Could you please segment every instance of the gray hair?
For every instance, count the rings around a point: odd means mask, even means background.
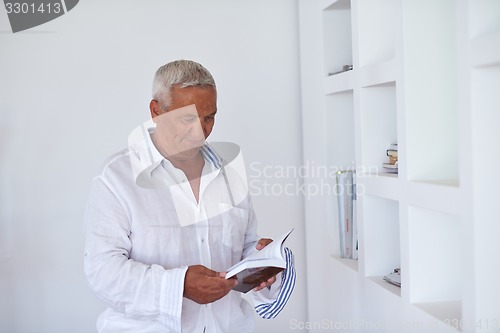
[[[170,93],[172,86],[178,86],[182,88],[194,86],[208,86],[215,87],[215,81],[210,72],[199,63],[189,60],[176,60],[160,67],[156,72],[153,82],[152,94],[154,99],[160,102],[163,108],[168,108],[171,101]]]

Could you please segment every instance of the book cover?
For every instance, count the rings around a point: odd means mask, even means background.
[[[357,259],[357,236],[356,213],[356,189],[354,171],[352,170],[346,170],[344,171],[339,171],[336,178],[337,186],[338,215],[339,219],[339,232],[340,258]]]
[[[251,290],[286,268],[286,262],[284,250],[284,243],[285,241],[293,230],[292,229],[266,246],[261,250],[256,252],[229,268],[226,274],[226,280],[235,276],[239,283],[233,290],[245,293]]]

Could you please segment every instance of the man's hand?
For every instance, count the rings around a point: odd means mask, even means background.
[[[211,303],[227,295],[232,288],[236,286],[237,282],[235,279],[225,279],[225,273],[219,273],[209,269],[201,265],[195,265],[193,266],[189,266],[185,276],[184,287],[184,297],[188,298],[199,304],[204,304]]]
[[[276,276],[273,276],[273,277],[269,279],[265,282],[263,282],[258,286],[254,288],[254,291],[258,291],[266,287],[271,286],[275,281],[276,283]],[[272,242],[274,240],[267,238],[263,238],[259,240],[259,241],[256,245],[256,249],[260,251],[261,250],[266,246]]]

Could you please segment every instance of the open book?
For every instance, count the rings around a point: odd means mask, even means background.
[[[292,229],[277,239],[276,239],[261,250],[252,254],[231,267],[227,270],[226,279],[236,276],[238,283],[238,285],[232,289],[234,290],[245,293],[251,290],[275,275],[282,271],[286,268],[286,261],[284,251],[284,242],[293,230]]]

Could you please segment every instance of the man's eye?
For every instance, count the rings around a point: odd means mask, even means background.
[[[205,119],[205,121],[210,121],[214,120],[215,116],[211,115],[210,116],[206,116]]]

